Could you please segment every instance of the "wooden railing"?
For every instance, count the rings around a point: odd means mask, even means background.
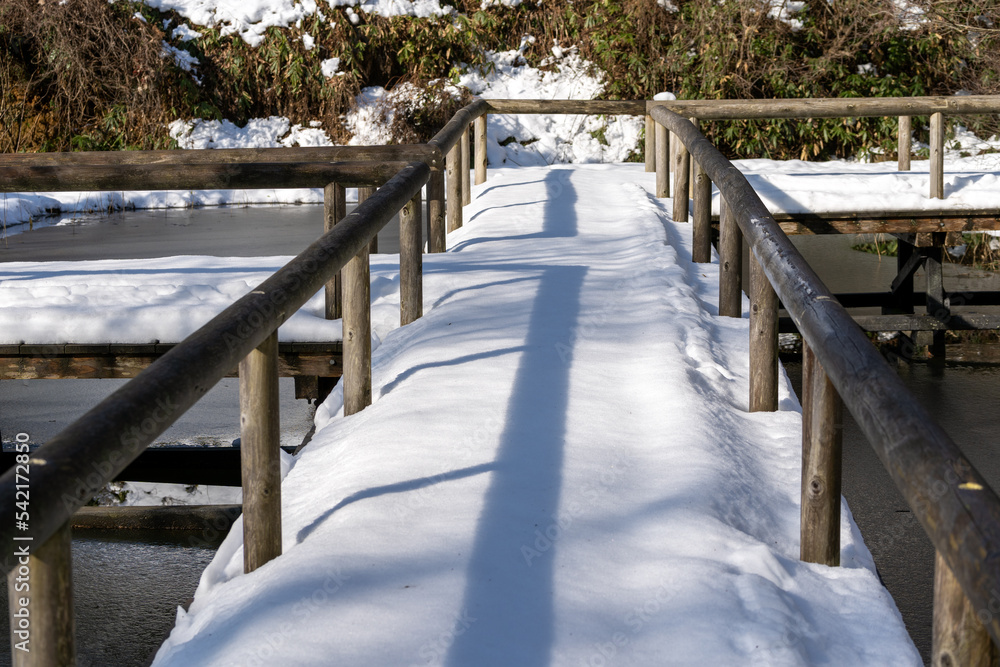
[[[942,114],[1000,112],[998,98],[951,98],[660,102],[479,100],[460,111],[427,145],[411,146],[0,156],[0,191],[30,190],[279,187],[324,186],[326,233],[301,254],[35,452],[25,455],[22,466],[0,477],[0,543],[11,546],[1,560],[12,589],[21,573],[30,572],[32,587],[26,610],[30,617],[32,653],[13,651],[16,665],[61,665],[74,663],[69,518],[238,363],[240,370],[243,457],[245,568],[248,572],[280,554],[280,494],[277,422],[276,328],[325,285],[328,317],[344,316],[344,414],[362,410],[371,400],[368,246],[379,229],[401,211],[401,324],[421,316],[419,191],[428,184],[430,252],[444,251],[446,233],[461,226],[474,145],[476,184],[486,181],[486,113],[646,114],[648,168],[657,167],[656,194],[665,197],[669,188],[668,131],[675,136],[674,193],[689,193],[689,162],[693,156],[694,261],[711,261],[711,182],[717,183],[724,201],[720,245],[720,316],[742,316],[741,250],[744,239],[751,247],[751,410],[777,409],[777,310],[779,297],[804,336],[802,559],[836,566],[839,559],[839,394],[864,431],[939,552],[935,610],[935,653],[961,664],[990,650],[989,636],[1000,640],[1000,621],[990,611],[1000,580],[995,554],[1000,554],[1000,501],[981,476],[917,402],[790,243],[738,170],[714,148],[685,116],[707,119],[932,114],[932,130],[943,138]],[[346,216],[344,186],[361,185],[360,207]],[[679,195],[674,202],[674,220],[687,221],[689,198]],[[16,646],[20,604],[11,604],[12,635]],[[30,511],[22,519],[17,492],[30,493]]]
[[[741,317],[741,259],[744,240],[750,249],[750,410],[774,410],[777,406],[777,320],[779,299],[803,335],[803,460],[801,520],[801,559],[811,562],[839,565],[841,450],[839,422],[841,396],[936,549],[933,664],[991,664],[995,650],[989,640],[1000,644],[1000,621],[992,611],[1000,585],[1000,499],[954,443],[923,408],[793,246],[739,170],[711,145],[688,119],[663,105],[650,108],[652,120],[679,139],[674,202],[675,219],[688,211],[687,159],[694,158],[696,177],[693,202],[696,261],[707,261],[712,181],[718,186],[723,202],[720,218],[720,316]],[[852,101],[852,115],[874,115],[875,111],[922,113],[942,106],[934,97],[924,104],[912,99],[902,104],[883,101]],[[975,98],[975,105],[962,107],[961,113],[1000,111],[1000,100]],[[825,115],[834,115],[838,100],[817,100]],[[779,100],[777,109],[798,106]]]

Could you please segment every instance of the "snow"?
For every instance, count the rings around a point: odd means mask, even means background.
[[[312,128],[303,128],[301,124],[292,125],[287,118],[274,116],[264,119],[252,119],[244,127],[240,127],[227,120],[209,120],[175,121],[169,125],[170,136],[177,141],[180,147],[186,149],[243,148],[269,148],[303,146],[328,146],[333,144],[323,130]]]
[[[260,45],[268,28],[273,27],[287,28],[318,12],[319,6],[316,0],[142,0],[146,5],[164,12],[175,11],[195,25],[208,27],[219,28],[222,35],[238,34],[250,45],[255,47]],[[356,23],[354,8],[361,12],[387,17],[396,16],[408,16],[426,18],[450,15],[455,9],[436,0],[325,0],[325,4],[333,8],[344,6],[353,23]]]
[[[192,29],[188,25],[181,24],[173,29],[171,36],[172,39],[178,39],[181,41],[193,41],[201,37],[202,33]]]
[[[799,31],[805,26],[796,16],[806,9],[806,2],[793,0],[770,0],[767,15],[771,18],[775,19],[788,25],[792,31]]]
[[[291,259],[287,257],[224,258],[204,256],[176,256],[156,259],[43,262],[3,262],[0,269],[0,344],[117,343],[121,344],[174,343],[184,339]],[[398,261],[387,255],[374,255],[372,261],[372,313],[374,346],[391,330],[399,326]],[[340,320],[324,320],[324,297],[320,291],[278,331],[281,342],[318,342],[342,340]]]
[[[200,64],[197,58],[184,49],[180,49],[169,44],[163,40],[162,45],[162,53],[164,58],[171,58],[176,65],[183,70],[189,72]]]
[[[487,154],[490,165],[542,165],[560,162],[623,162],[637,149],[644,122],[641,118],[626,116],[609,117],[574,115],[549,116],[543,115],[511,115],[489,114],[487,128]],[[560,49],[562,57],[556,58],[549,70],[532,67],[524,63],[519,50],[487,53],[491,66],[484,72],[472,68],[459,78],[459,83],[483,99],[594,99],[604,91],[603,75],[595,71],[591,63],[567,49]],[[603,143],[597,136],[603,134]]]
[[[324,77],[329,78],[333,77],[338,73],[341,61],[340,58],[334,57],[335,58],[326,59],[321,62],[321,71]]]
[[[1000,155],[992,153],[960,157],[961,154],[996,148],[1000,143],[994,138],[987,142],[977,139],[970,133],[960,131],[955,141],[947,144],[944,172],[944,199],[930,199],[930,162],[926,160],[913,160],[909,172],[898,172],[896,162],[865,163],[844,161],[810,162],[797,160],[781,161],[758,159],[733,161],[772,213],[842,212],[931,211],[973,209],[995,209],[997,205],[996,193],[1000,185]],[[713,209],[718,214],[718,191],[713,194]],[[844,198],[849,193],[849,202]]]
[[[238,522],[203,575],[190,611],[178,610],[176,626],[154,660],[155,666],[359,664],[402,665],[921,664],[893,602],[884,588],[845,504],[841,526],[842,568],[799,562],[800,409],[785,377],[777,413],[748,413],[748,320],[717,317],[717,265],[691,264],[690,226],[669,221],[670,202],[653,199],[654,176],[639,166],[578,165],[491,170],[489,183],[474,188],[464,227],[448,236],[449,253],[425,256],[424,318],[386,333],[373,358],[373,405],[345,419],[338,388],[316,413],[316,434],[282,480],[283,555],[249,575],[242,574],[242,527]]]

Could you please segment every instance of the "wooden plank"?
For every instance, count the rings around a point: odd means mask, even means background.
[[[808,234],[919,234],[944,232],[955,233],[995,230],[1000,229],[1000,214],[997,210],[989,211],[960,211],[951,210],[938,213],[927,211],[916,213],[894,212],[881,215],[828,213],[822,214],[775,214],[773,218],[787,235]]]
[[[969,96],[850,98],[739,100],[689,100],[647,101],[647,109],[650,114],[657,108],[663,108],[683,116],[695,116],[703,120],[722,120],[784,118],[840,118],[908,116],[927,116],[938,111],[947,115],[963,114],[1000,114],[1000,97],[987,95]],[[599,113],[595,111],[580,111],[584,106],[574,107],[574,113]],[[610,110],[601,113],[615,113]],[[534,113],[544,113],[540,110]]]
[[[720,230],[719,252],[720,258],[719,281],[719,316],[742,318],[742,257],[743,235],[739,227],[728,203],[723,199],[721,203],[722,209],[722,220]]]
[[[840,521],[842,466],[842,403],[835,389],[807,343],[803,343],[802,384],[802,455],[800,545],[800,557],[802,561],[833,566],[840,565]]]
[[[910,171],[911,167],[911,143],[912,133],[910,116],[899,116],[898,123],[898,140],[897,144],[898,162],[898,171]]]
[[[334,181],[349,185],[378,185],[385,182],[408,164],[403,162],[378,163],[257,163],[191,164],[170,168],[159,165],[86,165],[38,166],[26,167],[0,164],[0,192],[95,191],[219,189],[260,189],[321,188]]]
[[[853,315],[853,320],[861,330],[868,332],[923,331],[972,330],[1000,330],[1000,315],[969,313],[953,313],[946,322],[929,315],[910,315],[906,314],[888,315]],[[779,322],[779,333],[795,333],[800,331],[790,317],[780,317]]]
[[[173,346],[164,345],[159,351],[136,352],[131,349],[139,346],[76,345],[77,352],[66,354],[43,355],[25,354],[0,354],[0,380],[67,379],[126,379],[134,377],[157,360]],[[313,376],[336,378],[342,375],[342,344],[338,342],[325,343],[284,343],[280,345],[279,358],[279,373],[280,377]],[[227,377],[236,377],[236,367],[227,372]]]
[[[500,100],[492,99],[487,101],[489,105],[489,113],[516,114],[568,114],[613,115],[620,114],[641,116],[646,113],[647,101],[643,100],[544,100],[510,99]]]
[[[778,299],[759,263],[751,252],[750,257],[750,309],[749,338],[750,360],[750,393],[749,408],[750,412],[769,412],[778,410]]]
[[[242,512],[242,504],[233,505],[137,506],[88,506],[80,508],[72,518],[73,530],[156,530],[213,531],[217,534],[225,534]],[[237,460],[236,469],[240,468]]]
[[[244,572],[249,573],[282,554],[281,513],[280,405],[278,391],[278,337],[276,329],[268,338],[239,363],[240,424],[244,552]]]
[[[160,168],[201,164],[224,164],[345,162],[362,163],[410,162],[421,161],[433,168],[441,168],[439,152],[424,144],[384,146],[342,146],[266,148],[204,149],[199,150],[95,151],[23,153],[0,153],[0,165],[28,167],[75,165],[107,166],[154,165]]]
[[[7,543],[7,548],[13,554],[26,547],[30,555],[23,564],[25,573],[14,567],[8,577],[8,593],[12,644],[28,640],[29,651],[11,650],[13,667],[60,667],[76,665],[72,579],[71,524],[67,522],[42,544],[38,540]]]

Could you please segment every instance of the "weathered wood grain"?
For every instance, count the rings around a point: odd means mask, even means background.
[[[840,565],[840,521],[842,466],[842,411],[840,398],[808,344],[803,343],[802,381],[802,467],[801,490],[800,556],[803,561],[833,566]]]
[[[241,463],[243,502],[244,572],[249,573],[281,555],[280,402],[278,392],[278,342],[276,330],[239,364]]]

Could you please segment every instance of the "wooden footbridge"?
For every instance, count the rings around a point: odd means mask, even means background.
[[[740,172],[698,132],[697,121],[756,118],[891,116],[900,117],[900,169],[909,166],[910,117],[931,116],[931,197],[943,197],[944,115],[1000,112],[1000,98],[925,98],[732,101],[560,101],[478,100],[459,112],[428,144],[413,146],[14,155],[0,156],[0,191],[324,187],[326,232],[302,253],[183,342],[142,347],[20,344],[0,347],[0,379],[54,377],[130,377],[134,379],[36,451],[19,441],[14,466],[0,478],[0,541],[10,592],[14,665],[74,665],[70,540],[71,517],[217,382],[238,369],[241,403],[244,567],[249,572],[282,554],[277,385],[279,375],[295,376],[300,395],[322,397],[341,375],[346,416],[371,404],[371,362],[369,252],[375,233],[400,213],[401,325],[422,317],[422,188],[427,184],[428,250],[445,251],[445,232],[460,228],[472,169],[477,183],[486,182],[486,114],[625,114],[646,116],[647,170],[656,171],[656,196],[673,198],[675,221],[693,220],[694,262],[710,262],[713,242],[712,185],[717,186],[724,202],[717,222],[721,317],[742,317],[744,243],[749,249],[751,411],[777,410],[779,305],[804,341],[801,559],[837,567],[840,555],[840,412],[842,403],[856,419],[936,548],[934,664],[989,664],[1000,641],[1000,619],[995,612],[1000,581],[1000,499],[943,430],[926,414],[835,296],[829,292],[788,239],[786,233],[886,232],[901,235],[900,272],[889,293],[845,297],[846,305],[880,305],[897,313],[884,320],[863,321],[864,328],[942,331],[948,328],[1000,328],[997,317],[953,314],[940,275],[941,250],[949,232],[997,229],[1000,210],[958,214],[908,213],[772,216]],[[319,290],[326,290],[326,317],[343,319],[343,343],[278,344],[277,328]],[[364,187],[359,207],[347,216],[344,187]],[[923,264],[930,277],[925,294],[913,293],[912,275]],[[30,576],[31,589],[15,594],[17,578]],[[1000,303],[995,294],[982,294],[980,303]],[[927,306],[927,315],[911,314],[919,303]],[[30,637],[30,653],[16,648]]]

